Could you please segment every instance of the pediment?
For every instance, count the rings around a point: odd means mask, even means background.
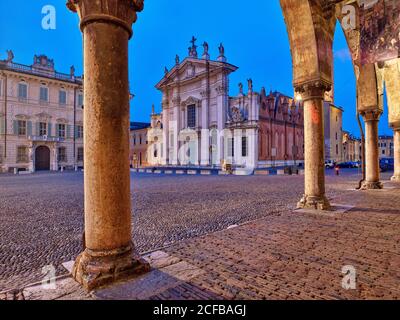
[[[52,118],[50,114],[49,116],[49,114],[45,112],[40,112],[42,113],[36,114],[36,116],[37,118],[42,119],[48,119]]]
[[[65,124],[68,123],[68,120],[64,118],[59,118],[55,120],[57,121],[57,123]]]
[[[182,63],[173,67],[170,71],[166,72],[163,78],[159,82],[156,86],[157,89],[170,85],[179,80],[182,81],[189,80],[194,78],[205,73],[207,69],[207,62],[209,65],[208,67],[210,72],[215,71],[222,67],[226,68],[232,72],[238,69],[237,67],[227,63],[216,61],[212,61],[201,59],[190,58],[186,58]]]
[[[181,102],[181,106],[184,107],[191,105],[194,105],[199,106],[201,102],[202,101],[192,96],[191,96],[185,100]]]
[[[25,114],[18,114],[14,117],[18,120],[26,120],[30,119],[30,116]]]

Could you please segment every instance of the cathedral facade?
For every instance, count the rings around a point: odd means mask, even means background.
[[[238,87],[238,93],[234,96],[229,95],[229,75],[239,68],[227,62],[223,45],[219,45],[219,57],[212,61],[208,52],[208,44],[204,42],[202,57],[198,56],[197,48],[194,37],[188,55],[182,62],[176,55],[175,65],[171,70],[165,69],[165,75],[155,87],[162,92],[162,112],[157,114],[153,111],[151,118],[151,127],[148,134],[148,160],[150,165],[176,166],[185,165],[218,167],[228,164],[238,168],[253,168],[266,166],[298,164],[304,161],[304,150],[303,106],[301,102],[278,92],[267,93],[263,87],[258,93],[254,88],[252,80],[248,78],[246,89],[241,82]]]

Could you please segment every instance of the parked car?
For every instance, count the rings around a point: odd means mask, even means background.
[[[336,165],[340,168],[354,168],[354,166],[353,162],[341,162],[343,163],[339,163]]]
[[[353,168],[360,168],[362,165],[360,161],[356,162],[351,162],[353,166]]]
[[[389,171],[394,170],[394,159],[392,158],[384,158],[380,159],[380,168],[381,172]]]
[[[325,161],[325,168],[329,169],[333,169],[335,166],[335,164],[333,160],[329,160]]]

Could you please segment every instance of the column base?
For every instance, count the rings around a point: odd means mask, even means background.
[[[302,199],[298,202],[297,207],[299,209],[305,209],[326,210],[330,210],[331,208],[330,204],[327,198],[324,196],[316,197],[318,196],[310,196],[304,195]]]
[[[391,181],[396,182],[400,182],[400,176],[396,176],[396,175],[392,177],[391,176]]]
[[[372,190],[383,189],[383,185],[382,183],[378,181],[379,182],[372,182],[364,181],[362,184],[361,190]]]
[[[96,251],[86,248],[78,257],[75,262],[72,273],[74,279],[84,287],[88,291],[114,283],[117,281],[128,279],[150,271],[150,266],[148,262],[143,259],[133,251],[131,246],[113,250]]]

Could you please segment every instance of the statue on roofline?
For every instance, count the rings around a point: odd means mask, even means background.
[[[5,51],[7,52],[7,57],[6,62],[9,63],[13,62],[14,56],[13,52],[14,51],[10,50]]]

